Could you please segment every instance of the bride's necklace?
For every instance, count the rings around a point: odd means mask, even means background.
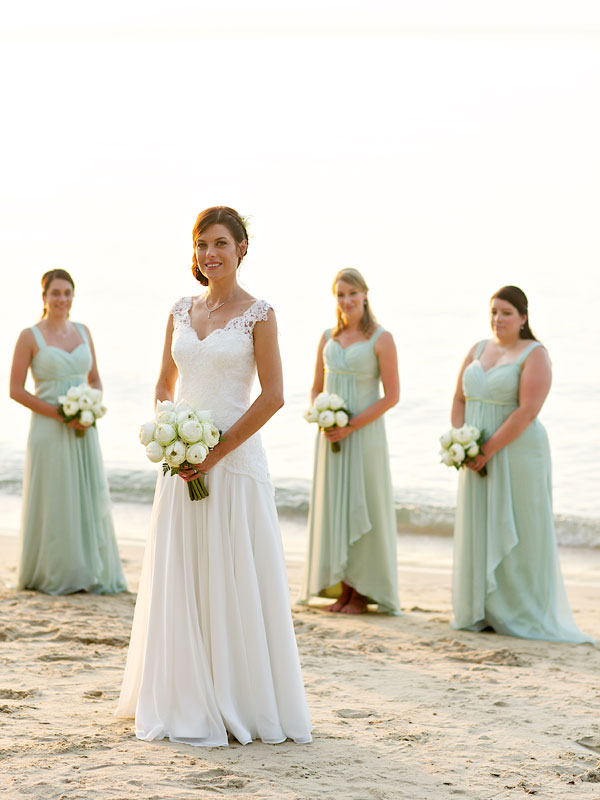
[[[208,314],[208,319],[210,319],[212,313],[213,313],[219,309],[228,302],[233,299],[233,294],[231,296],[218,305],[217,305],[212,308],[209,307],[208,302],[206,298],[204,300],[205,304]]]

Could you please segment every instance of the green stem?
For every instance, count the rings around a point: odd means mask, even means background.
[[[193,480],[187,482],[189,496],[191,501],[202,499],[208,496],[208,492],[204,483],[203,478],[199,476]]]

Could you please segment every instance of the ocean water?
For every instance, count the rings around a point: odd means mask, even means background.
[[[459,364],[472,343],[487,336],[486,299],[470,304],[471,312],[457,310],[458,296],[419,307],[417,301],[395,303],[384,295],[371,298],[382,323],[393,333],[397,343],[402,387],[401,402],[386,415],[399,532],[451,534],[458,473],[439,464],[438,437],[449,425],[449,409]],[[536,313],[531,322],[550,351],[554,370],[554,385],[540,416],[549,433],[553,457],[553,487],[558,543],[576,546],[600,546],[600,469],[598,460],[600,383],[594,368],[597,325],[561,312],[565,299],[557,293],[539,290],[535,296]],[[152,416],[152,392],[160,356],[162,325],[147,331],[147,346],[139,347],[132,332],[127,351],[122,346],[123,328],[89,323],[95,338],[109,412],[98,424],[120,538],[137,540],[145,538],[157,469],[147,461],[137,439],[139,424]],[[302,419],[312,379],[313,360],[321,330],[332,322],[333,302],[325,292],[319,320],[310,318],[286,296],[270,298],[277,309],[286,388],[286,404],[261,432],[269,460],[279,513],[305,518],[309,499],[315,429]],[[29,412],[4,399],[1,409],[5,437],[0,449],[0,508],[3,513],[2,530],[14,532],[18,526],[18,504]],[[161,324],[171,304],[155,298],[155,305],[161,307]],[[133,315],[126,321],[131,332],[143,323]],[[600,301],[592,292],[587,300],[591,309]]]

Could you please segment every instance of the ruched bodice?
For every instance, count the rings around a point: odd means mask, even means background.
[[[266,320],[270,305],[262,300],[257,300],[241,315],[229,321],[224,328],[215,330],[203,339],[199,339],[195,330],[191,325],[189,312],[193,301],[193,297],[184,297],[173,306],[174,331],[172,342],[172,354],[179,372],[178,400],[184,400],[197,409],[211,411],[215,425],[223,432],[229,428],[243,415],[250,405],[250,394],[256,374],[256,364],[254,354],[253,331],[256,322]],[[221,460],[218,466],[233,472],[250,475],[258,480],[269,480],[266,457],[257,433]]]
[[[60,395],[64,394],[69,387],[86,382],[92,365],[92,357],[85,330],[79,323],[74,323],[83,339],[82,343],[70,352],[46,344],[42,334],[36,325],[31,328],[39,349],[31,362],[31,372],[34,379],[37,396],[54,404]]]
[[[343,397],[350,411],[354,414],[359,412],[380,398],[379,385],[379,367],[378,360],[374,351],[374,344],[383,329],[378,329],[369,340],[354,343],[343,349],[337,340],[329,338],[323,352],[327,391],[336,393]]]
[[[513,408],[518,405],[518,397],[521,361],[508,364],[502,364],[492,367],[488,371],[484,370],[479,359],[475,359],[466,369],[463,378],[465,397],[471,401],[485,402],[497,405],[509,406]],[[526,350],[527,355],[532,348]]]

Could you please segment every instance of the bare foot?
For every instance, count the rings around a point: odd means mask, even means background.
[[[350,599],[342,609],[340,613],[351,614],[361,614],[366,612],[367,604],[366,597],[353,590]]]
[[[342,593],[339,599],[331,605],[327,606],[324,610],[330,612],[340,612],[346,605],[349,601],[351,597],[353,591],[351,587],[346,584],[342,582]]]

